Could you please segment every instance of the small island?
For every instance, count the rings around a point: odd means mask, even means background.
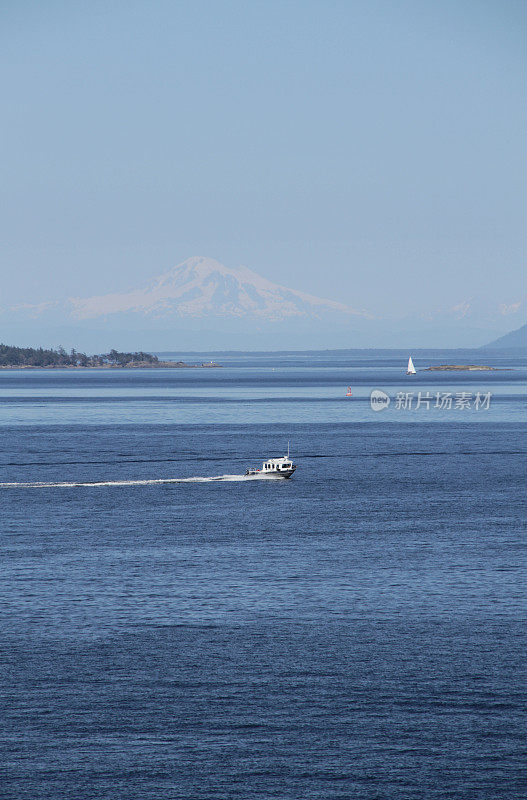
[[[120,352],[113,349],[108,353],[104,354],[90,355],[72,349],[69,354],[62,346],[57,349],[31,348],[23,348],[0,344],[0,369],[53,369],[57,368],[78,369],[112,369],[177,368],[220,367],[214,361],[200,364],[188,364],[182,361],[160,361],[158,357],[152,354],[141,351],[135,352]]]
[[[424,369],[427,371],[497,371],[499,368],[483,365],[454,365],[449,364],[445,365],[431,366]]]

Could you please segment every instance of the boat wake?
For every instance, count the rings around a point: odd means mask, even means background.
[[[35,482],[0,482],[0,489],[19,488],[65,488],[88,487],[119,487],[142,486],[188,483],[234,482],[261,480],[265,480],[267,476],[261,475],[226,475],[203,477],[171,478],[133,480],[101,481],[79,481],[45,482],[41,481]]]

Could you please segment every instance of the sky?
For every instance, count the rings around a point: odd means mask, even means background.
[[[211,256],[230,266],[247,265],[274,282],[379,313],[455,304],[474,294],[511,302],[526,294],[527,122],[527,4],[521,0],[443,0],[253,1],[52,2],[0,1],[1,161],[0,306],[123,290],[138,285],[193,255]]]

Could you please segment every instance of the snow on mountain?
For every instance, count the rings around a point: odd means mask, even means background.
[[[420,315],[421,319],[431,320],[460,321],[500,327],[507,329],[510,325],[511,320],[517,319],[521,320],[527,310],[527,297],[522,297],[512,302],[500,302],[495,298],[484,296],[473,296],[444,307],[424,310]]]
[[[316,349],[347,346],[362,347],[466,347],[479,346],[527,322],[527,300],[526,296],[486,297],[481,294],[455,299],[441,307],[434,303],[410,314],[394,304],[389,314],[375,315],[332,300],[324,299],[271,282],[246,267],[228,268],[211,258],[192,257],[155,278],[141,288],[89,297],[31,304],[26,302],[15,307],[0,309],[0,320],[3,338],[14,342],[40,343],[43,333],[54,342],[94,350],[117,345],[124,349],[170,349],[172,341],[188,349],[210,349],[212,344],[220,349],[263,347],[269,348]]]
[[[132,313],[158,318],[176,315],[183,317],[202,317],[209,316],[240,317],[251,316],[269,321],[283,320],[290,317],[318,317],[331,313],[349,316],[370,317],[367,312],[356,310],[337,302],[323,299],[273,283],[246,267],[228,268],[211,258],[195,257],[188,259],[150,282],[146,287],[129,291],[85,298],[71,298],[68,302],[69,312],[75,319],[84,320],[122,313]]]

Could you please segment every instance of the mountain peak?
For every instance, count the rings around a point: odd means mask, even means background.
[[[115,293],[87,298],[70,298],[71,312],[78,320],[131,312],[156,317],[174,316],[185,317],[225,316],[230,317],[252,317],[270,321],[282,320],[291,317],[319,317],[328,313],[368,317],[367,312],[358,311],[338,302],[320,298],[273,283],[245,266],[235,268],[227,267],[214,258],[195,256],[186,260],[153,279],[146,287],[122,293]]]

